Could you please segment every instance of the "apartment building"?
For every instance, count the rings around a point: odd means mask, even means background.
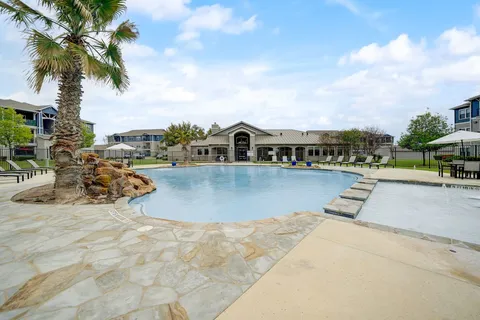
[[[456,132],[461,130],[465,131],[480,132],[480,112],[479,108],[480,100],[480,95],[475,96],[465,100],[465,103],[463,103],[450,109],[454,111],[454,128]]]
[[[46,150],[49,150],[53,143],[51,138],[55,128],[55,123],[58,112],[56,108],[50,105],[35,105],[8,99],[6,100],[0,98],[0,106],[5,108],[10,107],[14,109],[19,114],[23,116],[34,137],[27,145],[19,147],[15,150],[15,155],[37,155],[38,160],[47,156]],[[94,133],[94,129],[95,123],[88,121],[82,120],[89,128]]]
[[[124,143],[136,148],[138,153],[144,154],[146,156],[154,156],[158,154],[163,154],[164,150],[162,150],[164,143],[162,142],[163,138],[165,132],[164,129],[137,129],[135,130],[131,130],[126,132],[118,133],[108,136],[108,144],[111,145],[119,143]]]

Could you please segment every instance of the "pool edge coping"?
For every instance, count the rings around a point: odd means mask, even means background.
[[[295,212],[285,215],[275,216],[265,219],[236,222],[213,222],[209,223],[197,222],[187,222],[153,217],[145,215],[134,210],[128,203],[135,198],[127,197],[118,198],[114,203],[114,208],[124,214],[136,222],[146,225],[145,221],[159,227],[166,227],[196,230],[229,230],[247,228],[258,225],[281,223],[299,216],[307,216],[314,215],[326,219],[337,220],[354,224],[360,226],[428,241],[452,245],[456,247],[469,249],[480,252],[480,244],[473,243],[453,238],[435,235],[407,229],[391,227],[391,226],[335,215],[324,212],[319,212],[303,211]],[[364,174],[340,169],[328,169],[312,167],[291,167],[279,166],[284,169],[299,169],[310,170],[333,171],[348,173],[371,179],[370,174]],[[386,182],[427,185],[432,186],[443,186],[441,183],[417,181],[397,179],[393,180],[387,179],[374,179],[380,182]],[[444,184],[450,187],[464,187],[480,189],[474,186],[454,184]],[[267,165],[257,165],[253,164],[253,166],[269,166]]]

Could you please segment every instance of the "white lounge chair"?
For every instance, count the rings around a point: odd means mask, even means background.
[[[344,157],[343,155],[341,156],[339,156],[336,161],[332,162],[336,165],[337,164],[340,164],[341,165],[343,161]]]
[[[388,162],[390,157],[388,156],[384,156],[379,163],[371,163],[369,167],[370,169],[373,166],[377,166],[375,167],[380,168],[380,166],[383,166],[385,168],[390,165],[391,166],[394,168],[394,165],[389,164]]]
[[[373,160],[373,156],[367,156],[367,157],[364,162],[358,162],[354,163],[354,167],[356,167],[356,165],[360,165],[362,168],[365,163],[365,165],[369,165],[371,164]]]
[[[53,169],[53,167],[44,167],[40,166],[33,160],[27,160],[27,162],[33,167],[31,168],[40,169],[44,169],[46,174],[47,172],[48,174],[48,169]]]
[[[282,158],[282,162],[288,162],[288,157],[287,156],[283,156]]]
[[[22,168],[17,164],[13,161],[11,160],[7,160],[7,163],[17,171],[27,171],[32,172],[32,170],[35,176],[36,174],[37,173],[35,172],[40,171],[43,176],[43,173],[44,169],[28,168]]]
[[[349,163],[350,164],[354,165],[356,160],[356,156],[351,156],[348,161],[342,162],[341,161],[340,165],[341,167],[344,163],[348,168]]]
[[[329,166],[332,161],[332,157],[334,156],[327,156],[327,158],[323,161],[319,161],[319,165],[320,163],[323,164],[327,164],[327,162]]]
[[[277,157],[278,156],[272,156],[272,162],[278,162]]]
[[[291,159],[292,163],[294,161],[298,161],[296,159],[296,156],[292,156]]]

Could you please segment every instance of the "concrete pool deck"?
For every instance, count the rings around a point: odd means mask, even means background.
[[[363,228],[355,225],[332,220],[327,220],[321,224],[223,313],[218,318],[219,320],[234,319],[424,319],[478,319],[480,315],[480,252],[465,249],[455,249],[455,253],[451,252],[449,246],[381,231]]]
[[[326,311],[348,314],[361,315],[356,299],[371,303],[380,295],[384,304],[377,311],[372,306],[365,318],[382,318],[389,311],[393,318],[410,318],[410,311],[400,307],[402,300],[426,312],[419,301],[427,300],[427,306],[437,309],[437,314],[448,318],[450,314],[444,306],[451,293],[452,309],[464,309],[465,319],[472,312],[480,312],[470,301],[479,295],[480,252],[464,248],[457,244],[426,241],[394,234],[397,230],[383,226],[364,225],[392,231],[388,232],[356,226],[355,221],[313,213],[300,213],[252,222],[224,224],[197,224],[169,221],[136,215],[123,206],[105,205],[66,206],[62,205],[29,205],[10,202],[10,197],[22,190],[52,182],[53,174],[36,177],[21,184],[1,182],[0,188],[0,318],[51,319],[163,319],[213,319],[233,303],[220,317],[226,319],[242,319],[242,312],[254,312],[244,318],[261,318],[262,309],[264,317],[293,318],[287,311],[304,309],[304,318],[317,318]],[[427,183],[477,182],[446,177],[439,182],[435,172],[403,172],[408,181],[415,178]],[[399,181],[396,171],[388,176],[387,171],[355,168],[340,168],[376,180],[375,174],[381,174]],[[286,264],[298,277],[286,274],[279,278],[275,270]],[[296,290],[304,302],[286,299]],[[244,302],[259,292],[263,292],[243,310]],[[274,296],[280,301],[291,284],[291,292],[286,292],[281,305],[275,305]],[[277,286],[266,283],[272,276]],[[109,214],[116,208],[121,216]]]

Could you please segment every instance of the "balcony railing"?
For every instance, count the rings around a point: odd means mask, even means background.
[[[26,120],[25,124],[28,126],[37,126],[37,121],[35,120]]]

